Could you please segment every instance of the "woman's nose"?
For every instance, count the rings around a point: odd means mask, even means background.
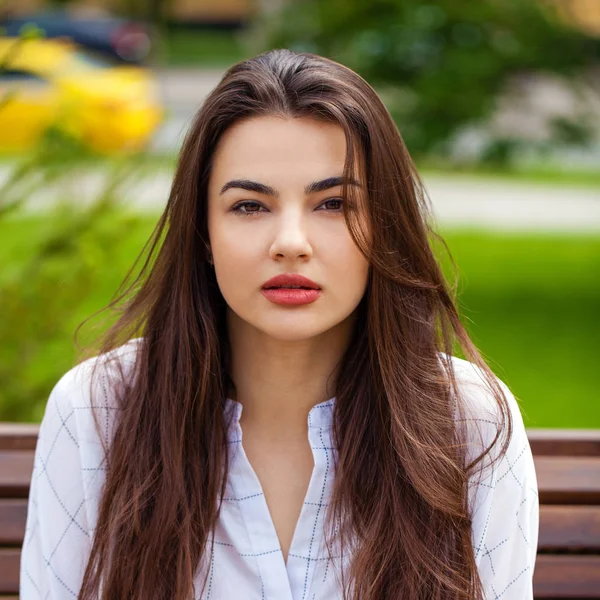
[[[279,258],[283,257],[293,259],[310,256],[313,252],[308,237],[308,232],[306,228],[306,223],[299,211],[290,211],[278,219],[274,226],[273,240],[270,249],[270,254],[272,258]]]

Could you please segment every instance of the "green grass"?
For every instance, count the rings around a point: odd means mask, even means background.
[[[0,220],[0,254],[3,258],[0,273],[0,293],[3,309],[0,320],[0,421],[40,421],[49,393],[60,377],[74,365],[77,357],[73,339],[75,329],[83,320],[108,304],[139,253],[157,221],[157,217],[147,217],[110,211],[94,221],[93,231],[78,231],[72,236],[58,233],[73,226],[74,219],[70,216],[61,218],[53,213],[50,217],[4,218]],[[81,330],[79,340],[84,346],[93,342],[99,332],[114,320],[114,315],[105,312],[89,321]],[[48,240],[56,240],[48,246]],[[40,255],[47,257],[38,261]]]
[[[527,427],[600,428],[600,407],[598,387],[598,340],[600,336],[600,236],[496,234],[487,232],[447,230],[443,233],[458,266],[461,315],[472,338],[496,374],[507,383],[521,404]],[[126,236],[120,236],[111,251],[110,260],[99,258],[94,271],[93,292],[71,305],[64,324],[52,340],[38,340],[36,327],[28,327],[34,357],[26,372],[29,379],[39,382],[26,419],[39,420],[51,387],[72,364],[75,357],[71,334],[79,323],[108,302],[146,240],[157,220],[154,216],[130,216]],[[0,254],[3,258],[3,267],[0,271],[0,287],[9,281],[21,264],[34,254],[40,241],[53,227],[47,218],[33,217],[0,220]],[[46,309],[44,300],[40,299],[38,315],[25,315],[28,321],[44,319]],[[440,252],[440,261],[449,274],[447,258]],[[3,348],[5,357],[10,349]],[[68,272],[63,279],[68,283]]]
[[[600,428],[600,408],[598,386],[598,340],[600,336],[600,236],[516,235],[484,233],[473,231],[448,231],[445,237],[459,269],[459,295],[463,320],[472,338],[496,374],[507,383],[521,403],[526,426],[538,427]]]

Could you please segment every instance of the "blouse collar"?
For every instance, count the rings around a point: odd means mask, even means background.
[[[309,412],[307,421],[309,430],[314,429],[331,429],[333,411],[335,403],[335,395],[327,400],[314,405]],[[243,405],[237,401],[227,397],[225,404],[225,412],[231,424],[231,431],[237,429],[243,408]]]

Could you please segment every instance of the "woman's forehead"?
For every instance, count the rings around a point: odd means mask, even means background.
[[[342,175],[347,152],[346,137],[343,129],[339,124],[320,121],[308,117],[291,118],[264,116],[244,120],[235,124],[224,132],[215,151],[213,162],[212,176],[219,181],[231,178],[261,177],[277,181],[282,185],[305,185],[311,182],[338,175]],[[359,165],[360,153],[355,152],[355,165]],[[359,173],[360,169],[355,169],[354,178],[360,177]]]

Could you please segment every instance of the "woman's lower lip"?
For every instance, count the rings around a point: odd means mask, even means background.
[[[320,289],[271,288],[269,289],[263,288],[261,291],[266,298],[272,302],[283,305],[300,305],[312,303],[317,300],[321,293]]]

